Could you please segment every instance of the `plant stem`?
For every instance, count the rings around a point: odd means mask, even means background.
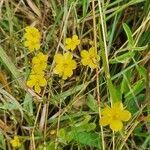
[[[115,150],[115,132],[113,130],[113,150]]]
[[[116,91],[112,83],[109,70],[108,54],[108,51],[106,41],[106,37],[105,33],[104,22],[102,8],[100,0],[98,0],[98,4],[100,13],[99,31],[99,38],[100,46],[102,50],[102,54],[101,52],[103,64],[105,75],[107,81],[107,85],[109,90],[110,96],[110,98],[111,106],[113,102],[119,101],[119,100],[116,94]],[[100,27],[100,22],[101,24],[102,29]],[[101,31],[101,29],[102,30],[102,34]]]
[[[95,5],[94,0],[92,0],[92,7],[93,21],[93,27],[94,41],[94,46],[97,54],[97,35],[96,28],[95,13]],[[100,101],[100,97],[99,82],[99,67],[97,67],[96,70],[96,83],[97,95],[97,99],[99,111],[99,118],[101,118],[101,114]],[[105,144],[104,137],[103,128],[104,127],[100,126],[101,130],[102,145],[103,150],[105,150]]]

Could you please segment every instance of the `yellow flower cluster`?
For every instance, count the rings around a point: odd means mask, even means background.
[[[44,70],[45,70],[47,66],[47,62],[48,56],[43,54],[44,53],[39,52],[39,54],[37,54],[34,58],[33,56],[32,63],[32,69],[27,82],[27,86],[31,88],[34,88],[35,92],[40,93],[41,91],[41,87],[45,87],[47,83],[47,82],[44,76],[45,75]]]
[[[126,121],[128,121],[131,117],[131,113],[129,111],[125,110],[124,109],[123,104],[119,102],[115,103],[111,106],[113,107],[106,106],[106,108],[104,108],[102,112],[102,116],[100,120],[100,125],[105,126],[109,125],[112,130],[115,131],[120,131],[123,127],[123,123],[121,122]]]
[[[31,72],[27,81],[27,86],[30,88],[32,88],[36,91],[34,92],[40,93],[41,91],[41,87],[42,87],[46,86],[47,82],[44,76],[45,74],[45,72],[44,72],[47,66],[47,62],[48,56],[43,54],[42,52],[38,52],[36,56],[33,57],[32,62],[32,68]],[[34,27],[32,27],[28,26],[27,28],[26,26],[24,37],[25,41],[25,45],[30,51],[39,50],[40,46],[40,42],[41,36],[40,32]]]
[[[12,147],[16,149],[16,148],[20,148],[21,147],[21,143],[18,136],[14,136],[14,138],[10,140],[10,144],[11,142]]]
[[[66,49],[69,50],[73,51],[80,43],[80,40],[79,40],[77,35],[73,35],[72,38],[66,38],[65,42],[66,44]]]
[[[39,30],[34,27],[29,26],[25,28],[25,32],[24,37],[25,41],[24,42],[24,46],[28,48],[30,52],[34,51],[35,50],[39,50],[40,49],[40,45],[41,35],[39,31]]]
[[[65,80],[69,77],[71,77],[73,73],[73,70],[77,68],[77,64],[75,60],[73,60],[73,55],[69,52],[68,52],[64,54],[56,54],[54,57],[55,65],[56,63],[54,70],[52,71],[56,74],[57,74]],[[100,57],[98,56],[96,51],[94,47],[92,46],[88,51],[84,50],[83,49],[80,53],[81,57],[81,61],[82,65],[90,67],[92,69],[94,69],[98,67],[98,62],[100,59]],[[80,43],[80,41],[77,35],[73,35],[72,38],[66,38],[65,43],[66,44],[65,46],[66,50],[69,50],[74,51],[76,48]]]
[[[100,58],[96,53],[96,51],[94,47],[92,47],[88,50],[90,51],[82,50],[80,54],[82,58],[81,61],[81,62],[84,66],[88,66],[92,69],[95,69],[98,65],[97,64],[100,59]]]
[[[73,58],[73,55],[69,52],[66,53],[62,55],[63,54],[57,54],[54,56],[54,60],[56,63],[56,65],[53,71],[54,71],[54,73],[59,75],[61,77],[63,77],[61,78],[65,80],[69,77],[72,76],[73,72],[73,69],[76,69],[77,65],[75,60],[71,59]]]

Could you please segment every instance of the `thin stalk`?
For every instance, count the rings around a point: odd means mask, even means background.
[[[94,0],[92,0],[92,6],[93,20],[93,27],[94,41],[94,46],[97,54],[97,35],[96,28],[95,13],[95,5]],[[97,67],[96,70],[96,85],[97,95],[97,99],[99,111],[99,118],[101,118],[101,114],[100,103],[100,97],[99,82],[99,67]],[[101,130],[102,145],[103,150],[105,150],[105,144],[104,137],[103,128],[104,127],[100,126]]]
[[[62,108],[62,101],[60,98],[59,107],[59,114],[57,122],[57,129],[56,133],[55,146],[55,150],[59,149],[58,148],[58,138],[59,134],[60,124],[61,117],[62,115],[61,114],[62,110],[61,106]],[[63,85],[61,82],[61,94],[63,90]]]
[[[38,119],[41,108],[42,104],[40,102],[38,109],[35,120],[33,129],[31,135],[32,138],[31,143],[32,143],[31,146],[33,149],[34,150],[36,150],[35,146],[35,142],[34,133],[35,129]]]
[[[128,132],[125,138],[119,147],[118,150],[122,150],[123,147],[129,137],[135,128],[139,123],[140,122],[136,120],[132,127],[131,128]]]
[[[111,106],[113,102],[119,101],[117,96],[116,93],[115,89],[112,83],[109,70],[108,54],[108,50],[106,42],[106,37],[104,25],[104,20],[103,15],[102,8],[100,0],[98,0],[99,11],[100,15],[99,30],[99,38],[100,46],[102,50],[102,58],[103,64],[105,75],[107,81],[107,85],[109,90],[110,96],[110,98]],[[100,29],[100,25],[101,23],[101,27]]]
[[[113,150],[115,150],[115,132],[113,130]]]

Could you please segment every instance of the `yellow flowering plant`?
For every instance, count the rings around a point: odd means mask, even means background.
[[[36,72],[33,70],[32,70],[27,82],[27,86],[30,88],[34,88],[35,92],[40,93],[41,91],[41,87],[45,87],[47,83],[47,82],[44,76],[44,72],[42,71]]]
[[[102,113],[102,117],[100,119],[100,125],[105,126],[109,125],[112,130],[115,131],[120,131],[123,127],[123,123],[121,122],[128,121],[131,117],[131,113],[127,110],[125,110],[122,103],[121,102],[117,102],[113,104],[112,107],[107,106],[103,109]]]
[[[98,56],[94,47],[91,47],[88,51],[84,50],[82,50],[80,54],[81,56],[81,62],[84,66],[88,66],[92,69],[95,69],[98,65],[97,64],[100,59],[100,57]]]
[[[80,44],[80,40],[79,40],[77,35],[73,35],[72,38],[66,38],[65,42],[66,46],[64,47],[68,50],[71,50],[72,51]]]
[[[62,79],[66,80],[67,78],[72,76],[74,68],[75,70],[77,66],[77,65],[75,60],[71,59],[73,58],[73,55],[69,52],[66,53],[62,55],[63,54],[57,54],[54,56],[54,60],[56,64],[55,68],[53,70],[54,73],[60,75],[58,76],[62,77]]]
[[[20,140],[18,136],[14,136],[14,138],[10,140],[11,146],[15,149],[20,148],[21,147],[21,143]]]
[[[47,62],[48,56],[43,54],[44,53],[40,52],[34,57],[33,56],[32,63],[32,67],[35,68],[33,69],[38,71],[39,70],[45,70],[47,66]]]
[[[29,26],[25,28],[25,32],[24,37],[25,41],[24,42],[24,46],[28,48],[31,52],[35,50],[39,50],[40,49],[40,45],[41,35],[39,31],[39,30],[34,27]]]
[[[40,52],[35,56],[33,57],[32,62],[32,68],[31,72],[27,81],[27,86],[30,88],[32,88],[36,91],[34,92],[40,93],[41,91],[41,87],[42,87],[46,86],[47,82],[44,76],[44,70],[45,70],[47,66],[47,62],[48,56],[43,54],[44,53]],[[24,43],[27,48],[31,51],[38,50],[40,47],[40,43],[41,35],[39,31],[39,30],[34,27],[29,26],[25,28],[25,32],[24,37],[25,41]]]

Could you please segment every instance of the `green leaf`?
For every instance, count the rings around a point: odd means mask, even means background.
[[[78,143],[83,144],[81,145],[86,146],[95,147],[101,149],[101,142],[100,144],[101,141],[100,136],[98,134],[91,132],[72,132],[73,140],[74,140]]]
[[[139,94],[136,98],[136,102],[135,99],[133,97],[130,99],[126,99],[124,104],[125,104],[126,107],[127,105],[127,110],[128,110],[133,114],[138,112],[139,110],[139,106],[138,108],[137,103],[143,103],[145,99],[145,94]]]
[[[52,142],[49,142],[46,148],[48,149],[46,150],[55,150],[55,142],[51,141]]]
[[[81,90],[86,88],[87,86],[86,82],[85,84],[79,85],[75,87],[71,88],[70,89],[66,91],[61,93],[61,94],[56,95],[52,97],[52,100],[57,103],[58,102],[61,100],[62,100],[68,97],[69,96],[70,96],[80,91]]]
[[[96,124],[94,123],[88,123],[78,126],[72,127],[72,130],[79,132],[83,132],[84,131],[88,132],[92,131],[96,128]]]
[[[128,84],[126,78],[125,80],[125,76],[124,75],[121,83],[121,92],[122,94],[126,94],[129,90]]]
[[[1,88],[0,89],[0,94],[3,95],[4,99],[5,97],[5,103],[4,104],[0,104],[0,108],[2,109],[9,110],[13,109],[11,110],[15,109],[14,110],[18,109],[20,112],[22,119],[24,114],[23,112],[23,108],[17,100],[11,95]]]
[[[25,89],[25,85],[23,79],[22,81],[22,77],[18,70],[10,59],[2,48],[1,46],[0,49],[0,58],[2,62],[8,69],[11,73],[16,81],[19,83],[20,87],[23,87],[21,88]]]
[[[126,99],[132,99],[133,98],[142,91],[145,87],[145,83],[143,79],[142,79],[138,81],[132,86],[132,91],[129,91],[125,96]]]
[[[147,78],[147,70],[142,66],[138,66],[137,69],[139,73],[144,79],[146,82]]]
[[[95,112],[98,112],[98,106],[97,102],[93,96],[94,95],[88,94],[87,99],[87,104],[90,109]]]
[[[94,123],[88,123],[84,125],[79,127],[80,130],[82,127],[83,130],[81,131],[85,131],[88,132],[92,131],[96,128],[96,124]]]
[[[59,137],[59,141],[65,144],[69,143],[72,139],[72,137],[71,132],[66,131],[66,129],[62,128],[59,130],[58,137]]]
[[[127,52],[119,56],[115,57],[115,58],[110,60],[109,62],[112,64],[120,63],[124,63],[128,61],[130,60],[128,59],[132,59],[130,58],[134,57],[135,53],[136,52],[130,51],[128,52]]]
[[[2,147],[2,150],[6,150],[6,146],[5,139],[2,133],[0,131],[0,150]]]
[[[111,80],[112,79],[108,79],[107,81],[109,86],[110,95],[110,99],[111,98],[113,103],[121,101],[120,100],[120,98],[118,94],[116,93],[118,92],[116,88],[113,84]]]
[[[86,15],[88,6],[86,5],[88,5],[88,1],[86,0],[84,0],[82,1],[83,5],[83,17],[87,16]]]
[[[31,94],[27,93],[26,93],[23,105],[24,110],[25,110],[31,114],[32,116],[33,114],[33,102]]]
[[[141,47],[130,47],[130,50],[137,51],[143,51],[147,49],[148,49],[148,45]]]
[[[126,33],[129,45],[129,47],[134,47],[134,42],[135,44],[133,37],[132,38],[132,33],[129,27],[126,23],[123,23],[123,27],[125,32]]]

